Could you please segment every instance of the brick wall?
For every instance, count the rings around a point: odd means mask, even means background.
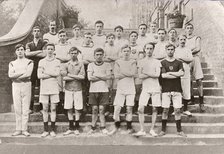
[[[220,87],[224,88],[224,33],[223,28],[224,27],[220,26],[220,22],[224,23],[223,21],[224,17],[224,7],[219,4],[220,3],[215,1],[213,2],[195,1],[191,0],[186,6],[189,10],[189,8],[193,8],[193,19],[192,23],[194,24],[195,34],[201,36],[202,40],[202,57],[204,57],[205,61],[208,62],[209,66],[211,66],[213,70],[213,72],[219,83]],[[218,20],[217,17],[221,17]]]

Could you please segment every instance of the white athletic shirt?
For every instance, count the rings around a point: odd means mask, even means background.
[[[176,50],[175,48],[174,57],[178,59],[179,58],[181,59],[188,58],[193,60],[193,57],[191,53],[191,49],[187,47],[181,48],[182,47],[177,47]],[[190,78],[190,64],[188,64],[184,62],[183,61],[183,65],[184,71],[185,73],[183,77],[180,78]]]
[[[54,77],[46,79],[41,79],[40,88],[40,94],[46,95],[55,94],[59,94],[59,89],[57,77]],[[41,70],[44,72],[42,73],[47,72],[54,72],[60,69],[60,61],[54,58],[55,59],[50,60],[46,58],[39,60],[38,72],[38,76],[40,75],[39,72],[39,70]]]
[[[86,46],[82,46],[77,48],[81,51],[81,54],[78,55],[78,60],[80,61],[87,60],[91,61],[95,61],[94,56],[94,54],[95,46],[91,46],[87,47]]]
[[[133,46],[130,45],[131,49],[131,51],[130,58],[136,60],[138,59],[138,55],[140,51],[144,51],[143,50],[142,46],[141,46],[137,44]]]
[[[92,40],[94,44],[95,49],[96,48],[100,48],[98,47],[103,48],[106,42],[106,36],[102,34],[103,35],[96,35],[96,34],[92,36]]]
[[[135,74],[137,70],[136,64],[136,61],[131,59],[127,61],[123,60],[124,59],[120,59],[116,61],[115,62],[114,72],[115,76],[120,73],[125,72],[129,73],[134,71]],[[117,85],[117,93],[126,94],[135,94],[136,92],[135,88],[134,77],[125,77],[125,78],[118,80]]]
[[[70,39],[69,42],[71,45],[71,46],[78,47],[82,46],[84,39],[82,37],[76,38],[74,37]]]
[[[48,32],[49,33],[44,34],[43,36],[43,40],[47,40],[47,42],[55,44],[55,45],[59,43],[59,40],[57,32],[56,34],[52,34]]]
[[[201,37],[196,36],[192,36],[194,37],[188,38],[186,40],[186,45],[185,43],[186,47],[187,47],[191,49],[191,50],[195,48],[196,46],[196,39]],[[195,54],[192,56],[199,56],[199,53]]]
[[[143,74],[145,71],[145,73],[149,72],[150,73],[154,73],[155,75],[160,74],[160,71],[162,66],[159,60],[153,58],[149,59],[148,58],[148,57],[145,58],[139,61],[138,66],[139,69],[142,69]],[[147,78],[143,80],[142,81],[142,90],[144,90],[146,92],[161,92],[161,90],[159,82],[159,76],[158,78],[154,78],[148,77],[150,78]]]
[[[114,45],[120,50],[121,50],[121,47],[127,44],[129,44],[129,41],[125,39],[121,38],[122,39],[117,40],[119,39],[115,39],[114,41]]]
[[[72,46],[68,43],[64,44],[59,44],[55,45],[55,50],[54,54],[55,52],[55,57],[59,59],[69,59],[65,62],[69,61],[70,58],[69,51],[71,47]],[[63,60],[62,62],[64,62]]]
[[[116,46],[115,45],[111,46],[109,44],[105,44],[104,50],[105,52],[105,58],[110,57],[117,59],[118,59],[119,53],[119,48]],[[112,61],[107,61],[110,62],[114,62]]]
[[[158,41],[158,42],[155,46],[154,52],[153,53],[153,57],[157,59],[165,58],[166,56],[166,51],[165,46],[166,46],[168,42],[166,41],[160,42],[162,41]]]
[[[95,74],[103,74],[103,75],[107,74],[108,71],[112,71],[111,70],[110,64],[105,62],[101,65],[96,65],[95,62],[93,62],[88,65],[87,73],[88,72],[93,72],[93,76]],[[90,81],[90,85],[89,92],[109,92],[108,87],[107,81],[101,80],[99,81]]]
[[[158,35],[155,33],[156,34],[152,33],[148,33],[145,35],[147,35],[149,42],[157,43],[158,41]]]
[[[143,36],[140,36],[139,34],[137,41],[136,42],[142,49],[142,51],[145,44],[150,42],[150,40],[148,36],[147,35]]]

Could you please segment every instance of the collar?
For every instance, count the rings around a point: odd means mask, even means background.
[[[95,65],[100,66],[104,64],[104,62],[103,62],[99,64],[96,62],[94,62]]]
[[[67,63],[70,65],[76,65],[74,66],[79,65],[79,61],[78,60],[74,62],[71,60]]]

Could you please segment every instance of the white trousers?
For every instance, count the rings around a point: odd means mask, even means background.
[[[31,100],[31,82],[25,82],[17,83],[13,82],[12,84],[12,88],[13,100],[15,113],[16,121],[16,131],[27,131],[28,127],[29,109],[30,104]]]

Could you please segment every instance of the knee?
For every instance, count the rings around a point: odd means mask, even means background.
[[[156,107],[153,107],[152,110],[153,113],[157,113],[158,111]]]
[[[198,86],[202,86],[202,80],[200,79],[198,80],[196,80],[197,87]]]
[[[51,112],[56,113],[56,108],[51,108]]]
[[[43,112],[48,112],[48,106],[43,105]]]
[[[138,110],[139,114],[144,114],[144,106],[139,106]]]
[[[167,108],[163,108],[163,113],[164,115],[168,115],[168,113],[169,109]]]
[[[100,114],[104,114],[105,111],[104,106],[100,106],[99,108],[99,112]]]
[[[97,114],[98,112],[98,108],[97,107],[93,107],[92,110],[92,114]]]
[[[181,113],[180,109],[174,109],[175,113],[175,115],[180,115]]]
[[[132,114],[132,107],[127,107],[127,114]]]

